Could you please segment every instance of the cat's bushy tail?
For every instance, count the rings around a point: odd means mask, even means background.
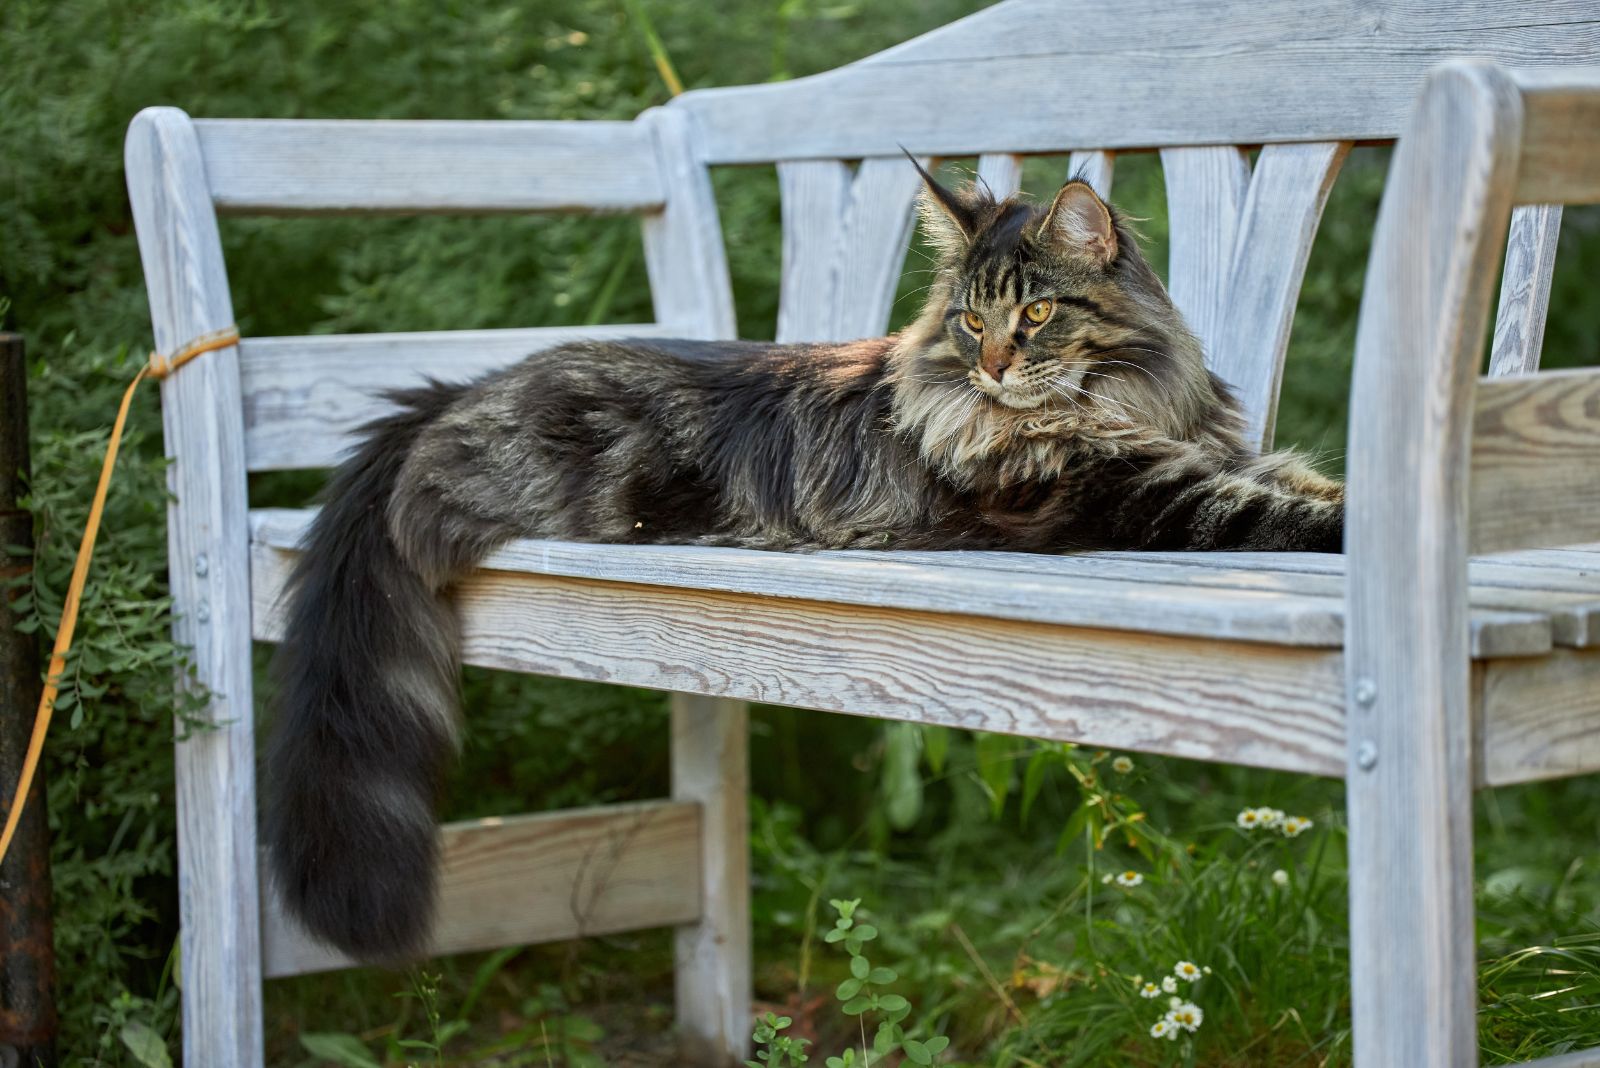
[[[461,393],[460,387],[436,385],[391,394],[400,410],[365,427],[365,443],[335,473],[290,582],[285,637],[274,664],[278,685],[275,722],[265,757],[265,835],[276,882],[286,906],[312,934],[361,960],[384,962],[414,957],[426,948],[436,895],[437,848],[435,805],[440,778],[456,747],[459,696],[457,622],[440,588],[448,576],[424,577],[391,536],[388,513],[405,461],[420,433]]]

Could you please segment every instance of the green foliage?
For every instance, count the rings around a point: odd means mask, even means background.
[[[946,1060],[988,1064],[1217,1064],[1347,1058],[1341,798],[1336,785],[1142,758],[1124,774],[1102,753],[766,708],[754,718],[756,930],[763,997],[860,981],[850,998],[883,1034],[897,996],[925,1007],[926,1026],[901,1043],[912,1064],[932,1033],[951,1037]],[[352,5],[296,0],[6,0],[0,25],[0,320],[29,338],[37,560],[21,602],[41,638],[53,631],[114,406],[149,342],[147,304],[120,171],[122,132],[139,107],[174,103],[199,116],[450,118],[625,118],[666,99],[665,70],[690,87],[805,75],[862,56],[971,11],[980,0],[672,4],[659,0]],[[47,755],[64,1054],[70,1065],[157,1065],[178,1048],[172,735],[194,729],[198,698],[174,690],[185,656],[171,641],[165,569],[165,466],[154,389],[136,401]],[[240,326],[249,334],[485,327],[647,320],[652,313],[636,225],[625,219],[223,219],[222,230]],[[427,981],[367,970],[268,984],[269,1063],[603,1064],[608,1042],[669,1044],[670,941],[654,933],[439,961]],[[1600,785],[1588,780],[1487,793],[1478,826],[1484,1060],[1493,1064],[1600,1044],[1588,1006],[1599,993],[1600,878],[1588,863]],[[447,797],[450,817],[482,816],[660,794],[667,782],[660,695],[471,671],[466,679],[467,747]],[[1386,155],[1358,148],[1334,191],[1305,276],[1277,435],[1339,462],[1356,311]],[[714,175],[744,336],[771,337],[778,293],[778,199],[771,169],[730,167]],[[1553,364],[1597,362],[1600,325],[1586,309],[1600,262],[1600,214],[1568,210],[1546,343]],[[1202,1028],[1173,1043],[1148,1038],[1152,1010],[1130,983],[1183,959],[1208,963]],[[1158,160],[1121,156],[1114,190],[1163,263],[1167,228]],[[823,902],[846,891],[873,899],[878,937],[827,952]],[[1296,840],[1238,831],[1234,813],[1264,801],[1316,815],[1317,827]],[[273,475],[252,480],[253,505],[304,503],[318,477]],[[926,281],[926,248],[915,245],[893,314],[904,323]],[[1061,181],[1064,156],[1029,160],[1024,187],[1040,195]],[[828,1033],[841,1063],[872,1051]],[[788,1009],[767,1020],[772,1042],[788,1040],[777,1021],[809,1019]],[[1141,874],[1137,888],[1099,882],[1118,870]]]

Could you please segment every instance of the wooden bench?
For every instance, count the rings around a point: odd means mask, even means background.
[[[261,1064],[261,979],[342,965],[291,926],[258,881],[250,641],[279,635],[278,596],[308,513],[249,510],[247,472],[330,466],[378,404],[371,392],[430,373],[462,379],[572,336],[732,336],[734,319],[709,167],[776,164],[784,227],[781,339],[840,339],[882,332],[907,246],[917,180],[897,146],[931,159],[973,155],[991,187],[1015,189],[1022,154],[1068,152],[1107,191],[1117,152],[1160,150],[1171,210],[1171,291],[1267,444],[1298,287],[1326,195],[1352,142],[1399,141],[1382,208],[1361,316],[1352,398],[1348,555],[847,553],[795,556],[734,550],[518,542],[494,554],[460,591],[466,660],[476,665],[672,690],[671,799],[448,828],[440,953],[650,926],[677,926],[679,1020],[688,1064],[731,1062],[747,1043],[750,988],[744,704],[753,700],[1348,778],[1356,1062],[1365,1068],[1476,1064],[1471,789],[1600,769],[1600,552],[1569,546],[1600,540],[1600,373],[1536,371],[1561,203],[1600,201],[1600,72],[1569,67],[1600,61],[1600,15],[1591,0],[1125,4],[1108,0],[1009,0],[856,65],[790,83],[692,92],[631,122],[369,122],[194,120],[174,108],[143,111],[128,131],[127,170],[159,349],[168,350],[235,320],[217,227],[218,213],[628,211],[642,216],[656,325],[242,340],[162,383],[171,479],[171,579],[178,638],[190,646],[218,728],[178,743],[185,1062],[210,1068]],[[1506,263],[1489,380],[1477,376],[1501,252]],[[1548,1062],[1600,1066],[1600,1053]]]

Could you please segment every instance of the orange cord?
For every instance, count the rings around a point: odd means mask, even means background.
[[[137,387],[147,376],[162,379],[199,355],[238,344],[239,330],[233,326],[198,337],[169,358],[154,352],[127,386],[116,417],[67,592],[24,763],[0,837],[0,863],[3,863],[21,816],[39,761],[77,621],[80,603],[102,517],[105,501],[131,403]]]

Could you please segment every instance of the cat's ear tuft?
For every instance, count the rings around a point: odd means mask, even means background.
[[[1081,255],[1086,255],[1103,266],[1111,263],[1117,255],[1117,236],[1110,209],[1085,181],[1074,179],[1066,184],[1058,193],[1041,223],[1039,233],[1044,238]]]
[[[961,192],[949,189],[940,183],[907,151],[907,157],[923,179],[924,189],[919,198],[919,212],[925,236],[931,244],[943,254],[952,255],[964,251],[970,243],[977,230],[977,206],[971,197]]]

